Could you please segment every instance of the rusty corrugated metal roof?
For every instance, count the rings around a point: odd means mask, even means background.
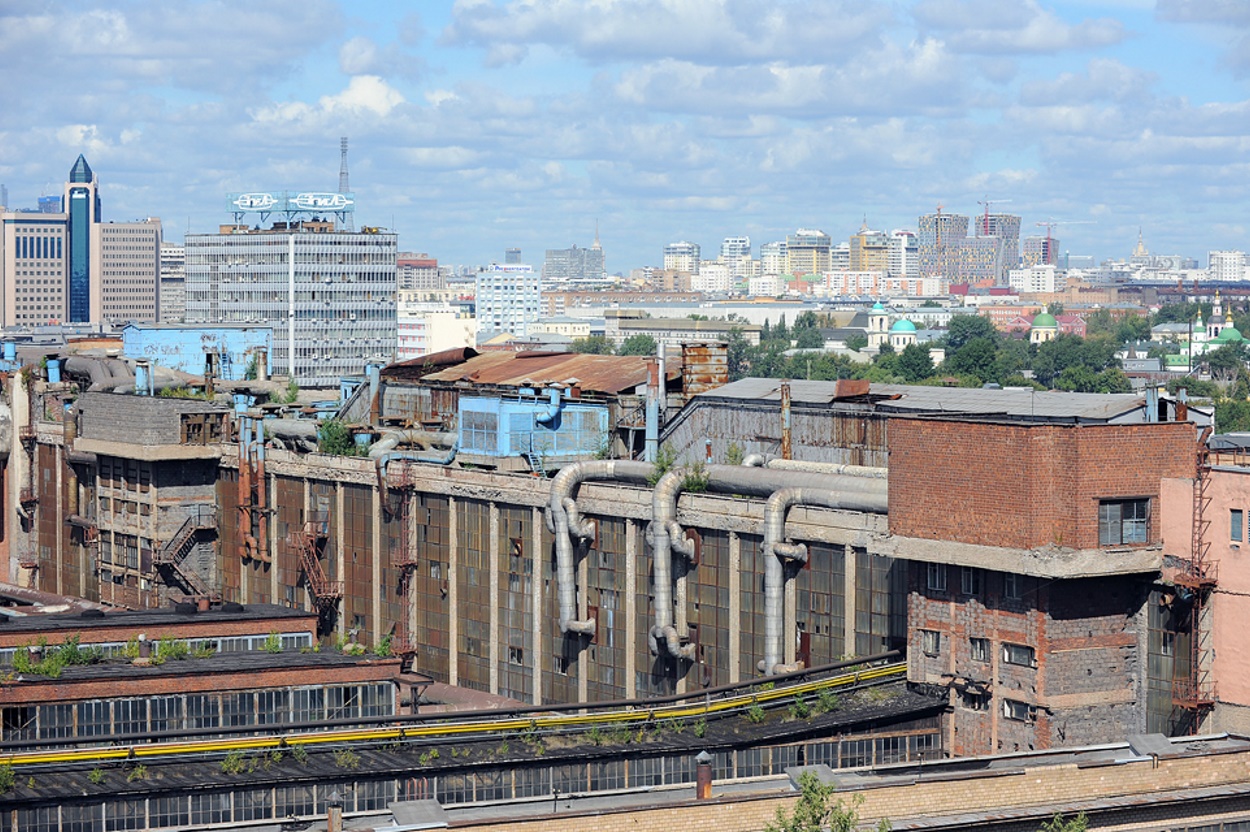
[[[477,351],[470,347],[457,347],[394,363],[382,369],[381,376],[388,379],[416,379],[424,377],[440,368],[457,365],[478,355]]]
[[[544,351],[524,352],[489,352],[474,356],[456,365],[424,376],[425,380],[447,382],[468,381],[476,384],[520,387],[565,382],[575,378],[583,390],[615,394],[630,390],[648,381],[647,357],[637,356],[613,356]],[[680,368],[674,368],[665,374],[672,378],[680,378]]]

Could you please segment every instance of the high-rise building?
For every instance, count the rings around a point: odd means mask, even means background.
[[[529,325],[539,320],[542,283],[540,275],[528,264],[493,264],[478,272],[476,278],[476,313],[478,338],[479,342],[504,332],[520,337],[529,336]]]
[[[75,323],[101,320],[98,316],[93,318],[93,311],[102,311],[99,294],[101,205],[97,178],[81,153],[72,168],[65,189],[62,209],[68,216],[68,251],[67,322]]]
[[[342,376],[357,373],[368,360],[390,360],[396,348],[396,285],[397,235],[368,226],[359,232],[337,231],[332,221],[300,220],[296,217],[351,210],[351,194],[233,194],[231,210],[237,214],[260,211],[284,213],[288,219],[267,229],[254,229],[245,224],[225,225],[217,234],[189,234],[186,238],[186,323],[263,323],[275,328],[271,361],[275,373],[287,373],[302,387],[336,387]],[[341,197],[334,212],[323,210],[330,197]]]
[[[474,346],[476,338],[476,322],[473,314],[458,305],[418,300],[421,290],[400,290],[397,306],[397,338],[396,361],[402,361],[461,346]]]
[[[601,282],[605,277],[605,263],[603,251],[596,236],[595,244],[588,248],[580,248],[575,244],[565,249],[546,250],[542,274],[543,282],[549,284],[588,282]]]
[[[431,258],[428,254],[405,252],[399,254],[397,260],[397,287],[400,291],[407,290],[419,290],[432,291],[446,288],[446,282],[440,271],[437,259]]]
[[[513,247],[505,250],[505,264],[522,264],[522,256],[521,249]]]
[[[682,241],[665,246],[663,254],[663,269],[671,271],[679,271],[697,275],[700,267],[700,245],[693,243]]]
[[[785,241],[775,241],[762,244],[760,250],[761,272],[766,275],[776,275],[785,273],[787,264],[787,245]]]
[[[870,230],[865,222],[857,234],[850,237],[849,244],[849,259],[848,270],[853,271],[874,271],[887,272],[889,268],[889,235],[882,231]]]
[[[725,262],[732,260],[751,257],[751,241],[749,236],[733,236],[724,238],[720,250],[720,258]]]
[[[1210,251],[1209,256],[1209,272],[1211,279],[1219,281],[1240,281],[1244,279],[1246,271],[1246,254],[1241,251]]]
[[[793,275],[818,274],[831,270],[831,238],[821,230],[800,228],[793,234],[787,236],[787,263],[786,272]]]
[[[888,242],[888,258],[887,273],[894,278],[913,278],[919,276],[918,250],[915,232],[899,229],[891,232]]]
[[[50,215],[31,212],[6,212],[0,213],[0,281],[3,291],[0,300],[0,319],[5,327],[30,326],[61,323],[65,320],[66,298],[67,217],[63,214]]]
[[[162,228],[160,219],[151,218],[127,223],[105,223],[100,225],[100,274],[99,291],[93,294],[99,298],[99,314],[92,313],[91,321],[105,321],[119,325],[127,322],[148,323],[159,321],[159,304]]]
[[[1020,218],[1014,215],[996,214],[976,218],[975,236],[969,236],[969,217],[963,215],[939,212],[920,216],[917,240],[920,276],[938,275],[946,279],[971,282],[991,281],[999,285],[1006,285],[1007,270],[1019,264],[1019,240]]]
[[[162,241],[160,253],[160,287],[158,295],[159,318],[162,323],[180,323],[185,319],[186,298],[185,275],[185,246]]]

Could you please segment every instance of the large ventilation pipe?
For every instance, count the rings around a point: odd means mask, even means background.
[[[691,658],[694,654],[694,645],[680,645],[680,628],[674,624],[672,557],[674,551],[685,556],[682,565],[683,576],[693,550],[677,519],[677,501],[689,480],[690,470],[678,469],[665,473],[653,492],[653,518],[647,534],[653,545],[653,575],[655,587],[655,614],[648,641],[653,654],[659,655],[661,650],[674,658]],[[744,466],[708,465],[702,467],[701,478],[706,478],[705,491],[764,497],[787,487],[802,487],[814,489],[834,489],[850,495],[865,495],[885,506],[887,491],[887,481],[872,478],[829,475],[810,472],[779,471]],[[679,623],[684,625],[684,603],[681,603]]]
[[[371,445],[368,452],[369,457],[374,460],[379,492],[384,496],[386,492],[386,470],[390,461],[398,459],[405,459],[443,465],[451,464],[458,451],[457,435],[450,432],[434,432],[419,430],[397,430],[388,432],[380,439]],[[408,445],[427,450],[439,445],[447,449],[441,453],[420,454],[396,451],[401,445]]]
[[[791,507],[800,505],[883,514],[887,512],[888,498],[884,489],[850,492],[837,488],[786,487],[772,493],[765,504],[764,537],[761,547],[765,563],[765,642],[764,657],[758,668],[768,675],[793,671],[801,668],[783,664],[784,626],[784,589],[787,578],[784,560],[803,564],[810,556],[806,544],[787,542],[785,532],[786,515]]]
[[[648,371],[648,382],[646,391],[645,412],[644,460],[650,463],[655,461],[658,456],[660,411],[660,364],[659,359],[648,359],[647,363]]]
[[[582,519],[573,495],[579,484],[589,480],[616,480],[632,482],[645,482],[654,469],[649,463],[615,460],[593,460],[580,462],[561,468],[552,481],[546,522],[555,539],[557,562],[557,592],[561,633],[594,634],[596,623],[593,619],[579,620],[577,616],[577,595],[574,536],[581,540],[587,539],[595,533],[593,523]]]
[[[557,419],[561,411],[562,405],[562,389],[558,386],[554,385],[548,388],[548,406],[546,410],[536,415],[535,419],[538,423],[553,425]]]

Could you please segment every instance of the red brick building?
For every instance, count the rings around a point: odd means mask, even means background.
[[[896,551],[909,559],[909,679],[918,686],[949,691],[948,745],[955,754],[980,754],[1103,741],[1105,726],[1148,725],[1150,712],[1170,710],[1170,690],[1150,685],[1150,601],[1163,556],[1160,501],[1161,479],[1193,476],[1197,436],[1191,423],[1091,424],[1034,424],[933,418],[895,419],[890,423],[889,526]]]

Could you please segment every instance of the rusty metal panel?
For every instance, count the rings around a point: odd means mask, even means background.
[[[715,389],[728,383],[728,353],[726,345],[718,343],[701,343],[697,344],[683,344],[683,391],[688,397]]]
[[[460,364],[425,376],[425,382],[455,382],[466,381],[481,385],[524,386],[566,382],[577,378],[579,388],[587,391],[613,393],[629,390],[647,382],[647,356],[611,356],[531,351],[526,352],[494,352],[478,355]]]

